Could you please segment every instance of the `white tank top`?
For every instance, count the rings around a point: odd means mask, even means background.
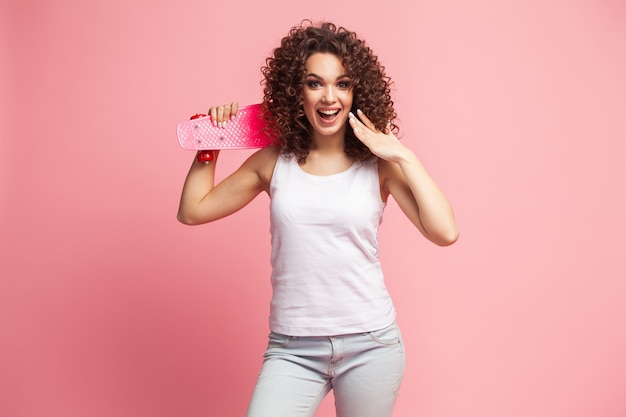
[[[274,332],[295,336],[323,336],[366,332],[386,327],[395,321],[395,309],[386,287],[378,257],[378,231],[385,203],[381,200],[377,160],[355,163],[347,171],[327,176],[314,176],[303,171],[294,158],[279,156],[274,171],[270,187],[271,202],[270,206],[272,251],[271,256],[273,293],[270,311],[270,329]]]

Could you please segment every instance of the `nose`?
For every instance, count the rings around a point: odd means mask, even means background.
[[[324,92],[323,101],[326,103],[333,103],[336,99],[336,93],[334,89],[334,86],[330,85],[327,85]]]

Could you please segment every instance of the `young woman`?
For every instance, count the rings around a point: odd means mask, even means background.
[[[292,29],[264,65],[264,109],[277,145],[258,150],[233,173],[218,184],[213,183],[217,159],[208,165],[194,161],[184,184],[178,215],[180,222],[192,225],[214,221],[240,210],[263,191],[270,196],[272,287],[269,340],[262,367],[248,411],[248,417],[281,417],[312,416],[325,395],[333,388],[338,417],[376,417],[391,416],[404,370],[404,353],[400,331],[395,322],[394,306],[385,286],[378,254],[378,229],[386,202],[391,195],[408,218],[427,239],[444,247],[457,241],[458,233],[451,204],[411,150],[398,141],[389,78],[369,47],[352,32],[327,22],[316,26],[308,22]],[[238,103],[216,106],[208,110],[215,124],[222,126],[236,116]]]

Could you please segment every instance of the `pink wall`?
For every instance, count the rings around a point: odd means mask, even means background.
[[[625,417],[626,413],[626,259],[624,251],[626,154],[626,4],[618,0],[545,1],[449,0],[386,1],[382,6],[359,1],[269,2],[57,1],[30,0],[1,3],[0,142],[0,417],[195,416],[243,416],[259,366],[267,332],[269,255],[267,197],[223,222],[191,229],[175,222],[178,197],[192,154],[177,148],[174,125],[211,104],[235,98],[246,104],[260,100],[259,69],[271,47],[301,18],[330,19],[357,31],[371,43],[396,81],[396,100],[405,142],[418,153],[453,201],[462,233],[459,243],[445,250],[425,243],[392,203],[387,212],[381,236],[382,257],[406,339],[409,363],[395,417]],[[243,150],[223,154],[220,172],[233,170],[247,155]],[[329,399],[317,417],[333,416]]]

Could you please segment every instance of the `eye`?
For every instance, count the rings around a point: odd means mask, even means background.
[[[313,89],[321,87],[321,83],[317,80],[309,80],[305,83],[308,88]]]
[[[339,87],[337,88],[345,89],[349,89],[351,86],[351,84],[349,80],[341,80],[343,81],[339,81],[337,85]]]

